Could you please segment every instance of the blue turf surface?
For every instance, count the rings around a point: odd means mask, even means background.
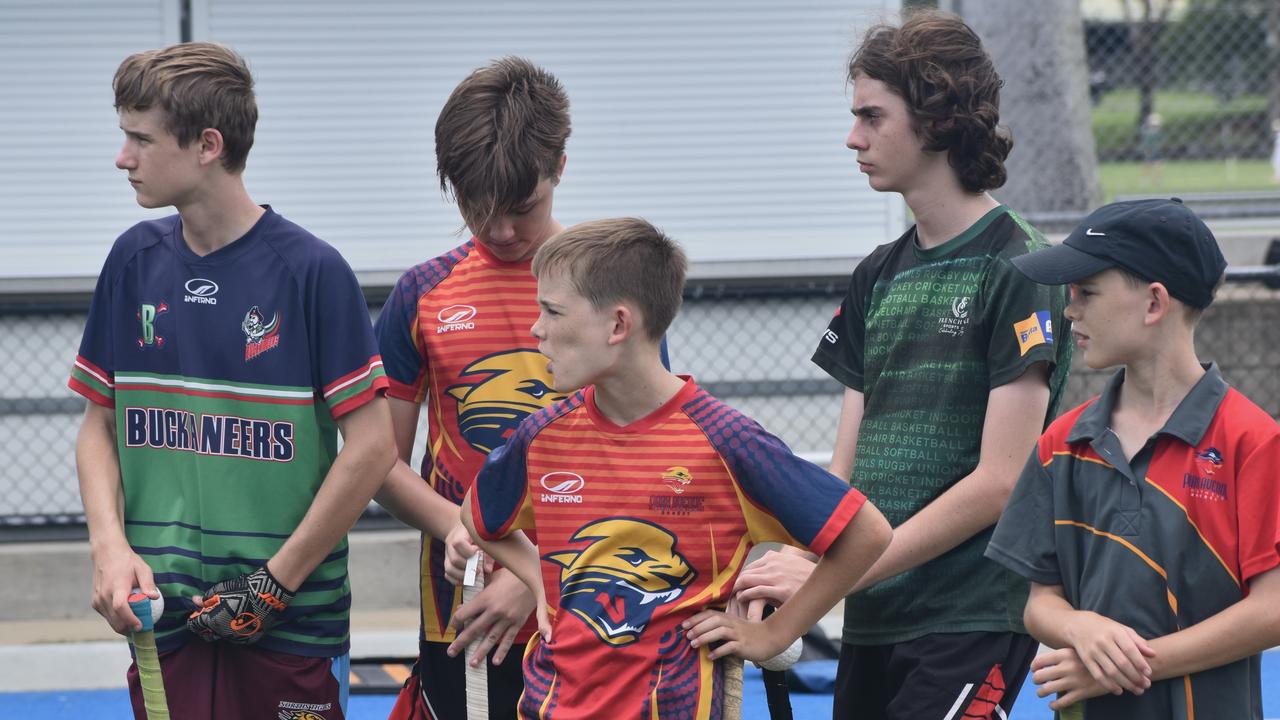
[[[38,718],[45,720],[132,720],[126,689],[113,690],[24,693],[0,693],[0,718]],[[348,720],[385,720],[394,702],[393,695],[352,695],[349,706]],[[759,671],[749,666],[744,673],[744,720],[769,720]],[[1262,666],[1264,710],[1280,711],[1280,652],[1264,653]],[[1033,685],[1028,681],[1023,688],[1009,720],[1052,720],[1053,714],[1048,708],[1048,701],[1035,697]],[[795,718],[801,720],[830,718],[832,701],[831,695],[801,694],[792,693],[792,705]]]

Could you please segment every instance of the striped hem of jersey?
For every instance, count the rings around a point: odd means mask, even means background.
[[[152,527],[158,528],[175,527],[198,532],[204,535],[244,537],[259,537],[285,540],[290,537],[291,533],[246,532],[206,529],[199,525],[178,521],[153,521],[126,519],[125,526]]]
[[[374,398],[379,391],[385,391],[389,384],[380,359],[376,355],[367,368],[341,385],[335,384],[332,391],[326,393],[326,399],[333,417],[338,418],[362,406]]]
[[[81,356],[77,355],[68,382],[69,388],[96,403],[108,407],[114,407],[115,384],[108,373]]]
[[[130,547],[138,556],[174,556],[198,561],[201,565],[221,566],[240,565],[248,572],[266,564],[270,556],[254,558],[237,555],[219,555],[173,545],[147,545],[130,541]],[[318,570],[328,564],[343,560],[349,556],[349,546],[344,546],[326,555],[312,572],[316,574]],[[298,592],[311,590],[307,586],[311,581],[309,577]]]
[[[262,385],[230,382],[221,380],[215,381],[171,375],[151,374],[117,373],[115,377],[116,390],[167,392],[192,396],[220,398],[272,404],[308,405],[314,402],[314,390],[304,387]]]

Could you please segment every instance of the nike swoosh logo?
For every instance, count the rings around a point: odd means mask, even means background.
[[[1106,236],[1106,233],[1100,232],[1094,232],[1091,227],[1086,230],[1086,236]]]

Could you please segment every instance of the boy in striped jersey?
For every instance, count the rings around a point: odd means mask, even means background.
[[[690,378],[672,375],[661,362],[661,339],[680,305],[686,262],[681,248],[642,219],[617,219],[580,224],[548,241],[534,257],[540,314],[532,329],[558,392],[580,391],[525,420],[503,447],[491,454],[463,506],[463,519],[477,541],[543,597],[538,616],[541,634],[526,649],[520,716],[546,718],[720,718],[724,698],[720,658],[731,654],[762,661],[783,650],[838,601],[887,546],[891,533],[886,519],[848,484],[800,458],[754,422],[711,397]],[[721,613],[750,546],[767,540],[803,546],[824,557],[794,598],[763,623]],[[538,552],[516,530],[537,531]]]
[[[413,675],[408,679],[391,717],[399,719],[442,720],[464,717],[466,710],[463,647],[478,638],[478,658],[493,652],[488,669],[488,706],[491,718],[513,717],[523,685],[518,661],[502,663],[513,642],[524,642],[532,633],[533,597],[515,577],[500,567],[488,578],[485,590],[461,607],[460,582],[466,559],[477,551],[459,521],[458,505],[489,453],[502,444],[523,418],[565,397],[556,392],[528,329],[537,317],[536,282],[530,271],[531,256],[546,239],[563,228],[552,215],[553,196],[565,164],[565,146],[570,130],[568,97],[556,77],[520,58],[504,58],[472,72],[451,94],[436,123],[436,152],[441,189],[452,193],[473,236],[459,247],[410,269],[399,280],[376,322],[376,333],[391,385],[388,393],[400,459],[375,499],[401,520],[422,531],[420,653]],[[409,467],[421,408],[424,402],[428,409],[426,452],[420,474]]]
[[[178,214],[137,224],[118,237],[99,277],[69,387],[89,399],[77,442],[77,464],[94,565],[92,605],[123,635],[139,626],[126,601],[132,587],[166,598],[166,614],[155,626],[164,681],[175,718],[345,716],[350,591],[346,570],[346,534],[394,462],[390,417],[382,393],[386,385],[360,286],[336,250],[249,197],[241,179],[258,115],[249,71],[237,53],[212,43],[188,43],[129,56],[114,78],[115,102],[125,139],[115,164],[126,172],[143,208],[174,206]],[[128,676],[136,716],[145,717],[135,668]],[[337,429],[345,441],[337,452]]]

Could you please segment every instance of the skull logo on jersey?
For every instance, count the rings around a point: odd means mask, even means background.
[[[256,304],[246,314],[240,326],[246,337],[245,361],[251,360],[270,350],[278,347],[280,340],[279,334],[280,324],[280,318],[278,313],[273,314],[270,322],[265,322],[265,316]]]

